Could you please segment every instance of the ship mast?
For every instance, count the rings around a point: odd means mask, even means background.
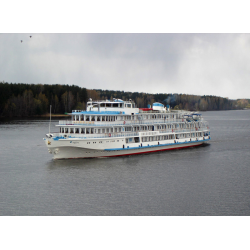
[[[50,133],[51,121],[51,109],[52,105],[50,105],[50,117],[49,130],[49,135]]]

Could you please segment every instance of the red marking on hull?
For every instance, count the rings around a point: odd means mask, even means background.
[[[140,108],[140,110],[145,111],[150,111],[154,109],[150,108]]]

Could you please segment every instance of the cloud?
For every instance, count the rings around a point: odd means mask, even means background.
[[[1,55],[0,64],[0,81],[11,82],[55,84],[74,84],[83,87],[97,89],[97,88],[129,91],[157,93],[181,93],[203,95],[215,95],[232,98],[249,98],[250,62],[250,34],[244,34],[111,34],[33,34],[31,39],[28,34],[0,34],[0,51]]]

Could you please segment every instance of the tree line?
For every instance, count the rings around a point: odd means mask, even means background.
[[[94,100],[103,99],[107,99],[111,100],[115,98],[126,100],[130,99],[134,100],[138,108],[146,107],[153,104],[155,102],[160,102],[174,109],[183,109],[192,111],[223,110],[250,108],[250,100],[245,99],[237,100],[228,100],[230,99],[214,96],[204,96],[180,94],[155,94],[134,92],[130,92],[96,89],[88,89],[73,85],[61,85],[57,84],[53,85],[41,84],[5,83],[0,81],[0,116],[9,117],[14,117],[42,115],[49,113],[49,106],[52,105],[52,114],[62,114],[70,112],[74,109],[83,110],[86,108],[86,103],[90,97]]]

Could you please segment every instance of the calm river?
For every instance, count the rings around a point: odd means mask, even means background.
[[[250,215],[250,111],[219,111],[217,112],[204,112],[203,116],[210,124],[212,138],[209,145],[195,148],[115,158],[99,159],[53,160],[42,139],[48,131],[49,120],[37,119],[4,120],[0,121],[0,215],[83,215],[110,215],[157,216],[214,215]],[[52,127],[57,124],[59,120],[53,120]]]

